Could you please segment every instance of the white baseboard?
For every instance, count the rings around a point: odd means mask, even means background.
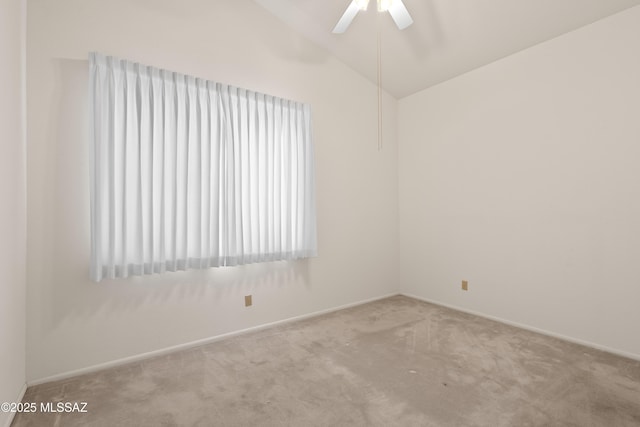
[[[21,402],[24,397],[25,394],[27,389],[27,383],[23,384],[22,388],[14,402]],[[16,414],[17,413],[9,413],[8,419],[7,419],[5,423],[5,427],[10,427]]]
[[[138,361],[187,349],[232,337],[252,332],[259,331],[271,327],[314,317],[384,299],[389,297],[398,295],[398,292],[385,295],[339,306],[281,320],[259,325],[252,327],[194,341],[165,348],[119,359],[87,367],[54,375],[39,379],[28,381],[28,386],[33,386],[55,381],[63,380],[80,375],[94,372]]]
[[[483,313],[463,308],[435,300],[401,292],[400,295],[448,308],[458,311],[474,315],[533,332],[581,345],[631,359],[640,361],[640,354],[630,353],[613,348],[587,341],[560,334],[528,325],[512,321]]]
[[[207,344],[228,338],[262,330],[267,328],[310,318],[361,305],[398,295],[402,295],[407,297],[481,317],[526,330],[610,353],[631,359],[640,361],[640,355],[616,349],[542,329],[453,305],[407,293],[402,292],[385,295],[310,313],[264,324],[207,338],[136,355],[107,362],[30,381],[24,386],[17,401],[21,401],[28,386],[33,386],[55,381],[61,380],[118,366]],[[10,426],[13,417],[10,417],[6,427]]]

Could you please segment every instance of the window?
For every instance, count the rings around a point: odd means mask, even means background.
[[[199,268],[204,268],[310,257],[316,254],[314,167],[310,111],[308,105],[93,53],[90,57],[91,177],[91,276],[94,280]]]

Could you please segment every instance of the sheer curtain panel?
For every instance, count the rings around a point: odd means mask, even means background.
[[[314,185],[314,159],[312,142],[310,109],[308,105],[93,53],[90,57],[91,223],[91,279],[96,280],[172,271],[311,257],[316,254],[316,225]]]

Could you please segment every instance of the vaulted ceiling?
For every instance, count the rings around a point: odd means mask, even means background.
[[[331,31],[351,0],[253,0],[308,38],[322,46],[362,75],[373,81],[377,82],[377,33],[381,35],[381,55],[382,87],[397,98],[401,98],[519,51],[576,29],[623,10],[640,4],[640,0],[403,0],[414,20],[414,25],[400,32],[387,13],[377,13],[374,0],[366,11],[358,14],[345,34],[335,35]]]

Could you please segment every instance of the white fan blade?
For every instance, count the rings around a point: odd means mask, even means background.
[[[406,28],[412,24],[413,20],[404,4],[401,0],[392,1],[388,11],[399,29],[402,30]]]
[[[357,0],[353,0],[349,5],[344,13],[336,25],[332,32],[335,34],[344,33],[349,26],[360,9],[356,1]]]

